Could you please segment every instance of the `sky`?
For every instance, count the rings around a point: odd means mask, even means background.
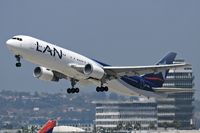
[[[0,90],[28,91],[32,92],[37,91],[60,92],[71,86],[68,81],[62,80],[57,83],[41,81],[33,77],[33,70],[37,66],[26,61],[22,60],[22,68],[15,68],[16,60],[7,48],[4,42],[15,35],[29,35],[77,52],[86,56],[91,57],[111,65],[151,65],[155,63],[167,53],[171,51],[179,53],[177,58],[183,58],[188,63],[192,64],[195,77],[196,98],[200,92],[200,72],[199,74],[200,63],[199,59],[200,55],[200,4],[200,0],[194,0],[190,1],[186,0],[137,0],[128,0],[124,1],[112,0],[79,0],[36,0],[32,1],[28,0],[0,0],[0,62],[1,66],[0,73],[0,81],[1,85]],[[94,85],[87,90],[95,90]],[[84,90],[89,87],[83,87]]]

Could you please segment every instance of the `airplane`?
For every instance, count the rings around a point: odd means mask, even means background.
[[[72,132],[77,132],[81,133],[82,132],[86,132],[86,131],[80,128],[71,126],[56,126],[56,120],[48,120],[37,133],[57,133]]]
[[[56,125],[56,121],[54,120],[48,120],[37,133],[52,133],[54,128]]]
[[[164,91],[159,92],[159,88],[162,87],[168,73],[169,69],[175,69],[179,67],[184,67],[190,65],[185,63],[173,64],[173,62],[177,54],[174,52],[170,52],[154,65],[144,66],[112,66],[99,61],[95,59],[87,58],[87,57],[74,52],[67,49],[62,48],[53,44],[40,40],[33,37],[22,35],[17,35],[6,41],[7,46],[10,51],[14,54],[17,62],[15,67],[21,67],[21,58],[40,66],[34,69],[33,76],[41,80],[58,82],[60,79],[64,79],[69,80],[71,84],[71,88],[67,88],[67,93],[79,93],[79,88],[76,87],[77,83],[83,84],[84,85],[89,84],[93,84],[97,86],[96,89],[97,92],[106,92],[109,90],[122,94],[122,95],[133,96],[158,97],[165,93]],[[177,90],[171,90],[174,92]]]

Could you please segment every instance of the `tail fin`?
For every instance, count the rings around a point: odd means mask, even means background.
[[[46,122],[43,126],[38,132],[39,133],[52,133],[53,129],[56,125],[56,121],[54,120],[48,120],[48,122]]]
[[[152,84],[152,87],[162,87],[162,86],[169,71],[169,69],[165,70],[161,72],[155,73],[151,73],[143,75],[142,77],[146,80]],[[172,64],[177,54],[173,52],[168,53],[165,57],[164,57],[157,63],[155,64],[158,65]]]

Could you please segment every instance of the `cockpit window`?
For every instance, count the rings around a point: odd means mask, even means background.
[[[19,40],[17,41],[22,41],[22,38],[14,37],[11,39]]]

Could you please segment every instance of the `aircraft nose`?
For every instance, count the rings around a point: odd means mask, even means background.
[[[7,48],[8,46],[9,48],[12,47],[17,47],[17,44],[15,40],[10,39],[6,41]]]
[[[14,45],[13,41],[10,39],[6,41],[6,45],[9,46],[10,46]]]

